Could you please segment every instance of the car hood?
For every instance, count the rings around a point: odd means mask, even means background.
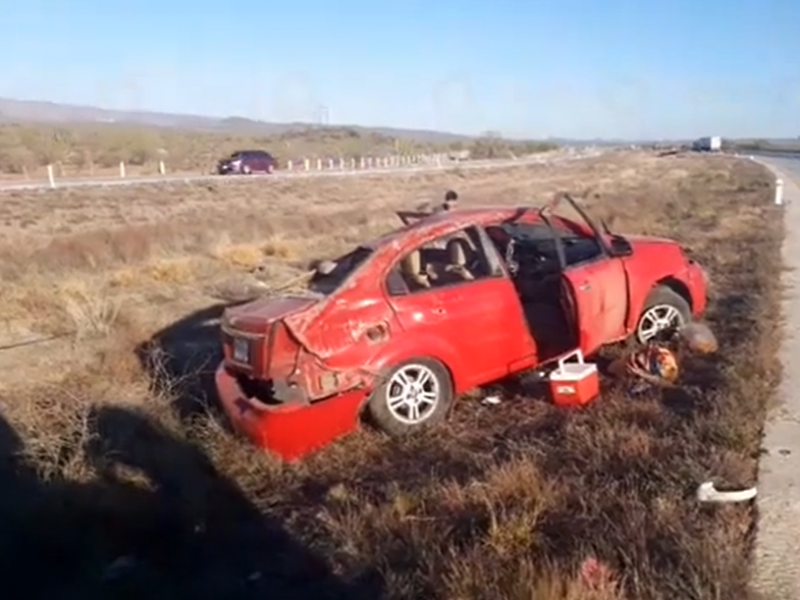
[[[271,323],[289,316],[306,310],[320,301],[320,297],[311,295],[289,295],[278,297],[258,299],[239,306],[227,308],[224,312],[222,320],[223,324],[229,328],[245,332],[256,333],[265,333]]]

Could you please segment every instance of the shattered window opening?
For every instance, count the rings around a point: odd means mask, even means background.
[[[345,282],[373,253],[372,249],[364,246],[360,246],[350,252],[332,261],[323,261],[333,263],[334,266],[332,270],[324,272],[317,268],[308,283],[308,289],[313,292],[319,293],[325,295],[330,295],[340,288]]]
[[[516,242],[518,252],[525,254],[534,254],[549,262],[558,262],[558,257],[555,238],[549,227],[544,222],[530,223],[512,222],[497,226]],[[602,256],[602,248],[598,240],[593,236],[583,235],[559,222],[555,222],[553,226],[557,229],[564,248],[567,267],[572,266],[594,260]]]

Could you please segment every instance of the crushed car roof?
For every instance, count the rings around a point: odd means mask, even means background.
[[[474,207],[453,209],[439,212],[424,216],[410,224],[392,231],[362,245],[371,249],[375,249],[394,244],[411,236],[415,238],[428,238],[446,234],[473,225],[484,225],[497,222],[516,219],[528,212],[537,211],[539,207],[492,206]]]

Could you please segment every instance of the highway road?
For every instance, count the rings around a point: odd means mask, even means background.
[[[760,460],[757,503],[759,515],[754,583],[761,596],[772,600],[796,600],[800,598],[800,394],[800,291],[800,188],[800,155],[760,154],[754,158],[772,169],[784,182],[784,217],[787,228],[782,250],[784,265],[790,268],[783,272],[782,281],[785,287],[782,309],[785,320],[784,333],[780,353],[782,368],[782,379],[778,392],[779,405],[772,409],[765,425],[762,456]]]
[[[795,160],[800,159],[800,152],[778,152],[760,151],[750,153],[748,154],[760,158],[770,159],[774,158],[791,160]],[[740,152],[741,155],[748,155],[747,152]]]
[[[270,175],[202,175],[188,176],[184,175],[122,178],[55,180],[56,189],[87,187],[122,186],[132,186],[148,184],[187,183],[210,181],[256,181],[322,177],[352,177],[382,175],[405,175],[414,173],[450,170],[466,170],[500,168],[530,164],[555,163],[592,157],[602,154],[605,150],[591,148],[568,153],[533,155],[525,158],[496,160],[482,160],[458,162],[445,162],[440,165],[416,165],[382,168],[356,169],[338,169],[279,171]],[[52,189],[49,182],[45,181],[4,182],[0,181],[0,192]]]

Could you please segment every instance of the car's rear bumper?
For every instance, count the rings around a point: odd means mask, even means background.
[[[358,428],[358,413],[366,394],[360,391],[351,392],[310,404],[285,404],[269,406],[247,396],[223,362],[218,366],[215,376],[216,389],[223,409],[233,427],[258,447],[276,454],[284,460],[291,461],[300,459]]]

